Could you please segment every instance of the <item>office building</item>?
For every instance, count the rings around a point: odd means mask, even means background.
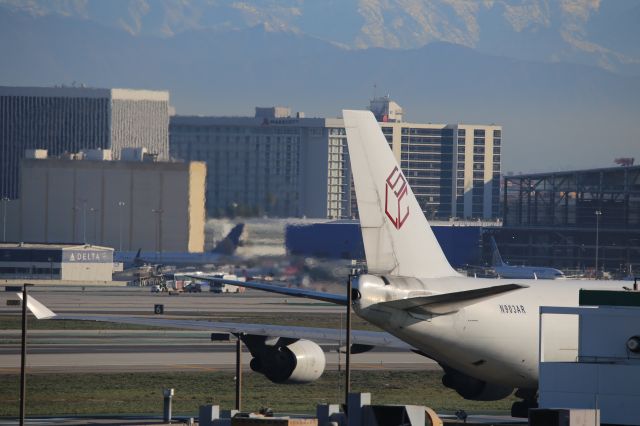
[[[170,152],[174,159],[206,161],[208,165],[207,210],[210,216],[243,215],[326,218],[336,219],[357,217],[357,212],[352,186],[344,120],[336,118],[305,118],[302,113],[292,114],[288,107],[256,108],[255,117],[218,117],[174,116],[170,122]],[[403,123],[403,109],[387,97],[371,100],[371,107],[424,212],[430,218],[448,219],[452,217],[492,219],[499,216],[502,127],[494,125]]]
[[[382,130],[394,153],[423,211],[428,219],[447,219],[453,217],[459,218],[490,219],[499,217],[501,154],[502,127],[492,125],[446,124],[399,123],[381,123]]]
[[[319,220],[288,224],[285,228],[285,244],[287,252],[291,255],[325,259],[341,259],[366,261],[359,220],[337,220],[333,221]],[[429,223],[433,232],[449,263],[455,268],[463,268],[469,265],[478,265],[481,260],[481,246],[483,230],[496,228],[499,224],[494,221],[440,221],[436,220]]]
[[[12,241],[47,243],[81,243],[113,247],[117,250],[132,251],[140,249],[147,251],[202,252],[204,248],[204,191],[206,176],[206,164],[197,162],[111,161],[96,159],[38,158],[25,158],[22,165],[21,199],[12,202],[7,229],[7,240]],[[109,156],[98,152],[88,152],[75,158],[92,158]],[[125,157],[137,157],[124,151]]]
[[[301,113],[293,117],[288,108],[275,107],[271,108],[256,108],[256,117],[218,117],[172,116],[170,126],[170,149],[172,158],[188,161],[206,161],[208,168],[206,202],[208,215],[218,217],[224,216],[317,217],[340,217],[349,215],[349,174],[344,165],[346,142],[342,119],[305,118]]]
[[[111,150],[114,159],[118,159],[124,147],[143,147],[162,160],[168,157],[169,94],[165,91],[132,90],[126,89],[103,89],[79,87],[12,87],[0,86],[0,146],[4,147],[0,152],[0,197],[19,198],[19,165],[26,149],[46,149],[51,157],[76,152],[85,149],[96,149]]]

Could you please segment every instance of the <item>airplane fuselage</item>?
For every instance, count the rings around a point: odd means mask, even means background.
[[[168,252],[147,252],[139,256],[139,261],[154,264],[158,264],[180,266],[209,265],[213,265],[225,260],[224,256],[217,253],[206,253]],[[127,263],[133,263],[136,259],[137,252],[118,252],[114,257],[115,261]],[[228,260],[232,261],[234,257],[228,256]]]
[[[578,306],[580,289],[622,289],[622,283],[578,280],[547,281],[531,280],[510,280],[504,283],[524,284],[529,287],[485,299],[447,315],[429,315],[417,314],[385,306],[381,302],[495,286],[501,280],[460,277],[450,277],[438,279],[426,279],[387,277],[388,284],[378,277],[371,275],[362,275],[354,284],[362,296],[354,305],[354,310],[359,316],[412,345],[433,359],[477,379],[499,385],[517,388],[536,388],[538,380],[539,338],[539,316],[540,306]],[[577,353],[577,321],[573,318],[562,317],[554,324],[545,346],[545,359],[564,360],[574,360]]]
[[[560,271],[553,268],[541,267],[519,266],[501,265],[503,266],[495,266],[494,269],[497,275],[505,279],[554,279],[563,278],[564,274]]]

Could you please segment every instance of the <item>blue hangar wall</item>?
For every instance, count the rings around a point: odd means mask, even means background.
[[[337,221],[332,222],[298,225],[287,225],[285,232],[285,241],[287,252],[292,255],[336,259],[353,259],[364,260],[365,256],[361,232],[357,221]],[[456,268],[471,264],[480,264],[482,226],[432,226],[432,229],[450,264]]]

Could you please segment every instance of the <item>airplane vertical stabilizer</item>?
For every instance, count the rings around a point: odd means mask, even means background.
[[[495,240],[493,236],[490,238],[492,249],[492,263],[494,267],[505,266],[507,266],[505,262],[503,260],[500,253]]]
[[[343,115],[346,129],[348,145],[368,269],[370,273],[432,278],[458,275],[448,262],[437,241],[382,132],[379,125],[371,112],[344,110]]]
[[[234,254],[240,242],[241,237],[244,230],[245,224],[241,223],[234,226],[227,236],[216,245],[211,252],[214,253],[230,256]]]

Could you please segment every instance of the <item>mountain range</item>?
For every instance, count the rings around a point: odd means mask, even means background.
[[[364,108],[372,96],[388,93],[404,107],[408,121],[497,123],[504,126],[503,170],[519,172],[610,166],[615,157],[634,156],[640,160],[640,133],[636,123],[640,113],[639,31],[640,3],[633,1],[468,1],[446,0],[428,2],[407,0],[332,1],[268,0],[257,2],[191,1],[0,0],[0,53],[4,59],[0,72],[0,85],[45,85],[83,83],[93,86],[168,89],[178,114],[250,115],[254,106],[288,105],[311,116],[336,116],[342,108]]]

